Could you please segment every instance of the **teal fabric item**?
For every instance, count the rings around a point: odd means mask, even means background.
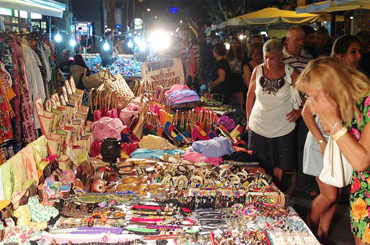
[[[28,201],[28,206],[30,210],[31,214],[31,219],[33,222],[40,223],[46,222],[50,221],[51,218],[55,218],[59,213],[59,211],[55,208],[51,206],[45,206],[39,203],[39,198],[36,194],[36,196],[30,197]]]
[[[186,152],[182,150],[157,150],[141,149],[137,149],[129,156],[132,158],[137,158],[152,159],[159,160],[159,157],[161,157],[165,154],[176,155],[174,154],[179,153],[182,155]]]

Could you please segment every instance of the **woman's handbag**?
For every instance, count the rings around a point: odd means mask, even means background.
[[[341,152],[335,140],[332,139],[332,135],[331,134],[329,140],[325,149],[323,163],[323,168],[320,174],[319,179],[326,184],[334,186],[340,188],[344,187],[350,184],[351,179],[353,170],[352,166]]]
[[[286,79],[290,86],[291,96],[292,105],[294,110],[299,110],[300,107],[302,103],[302,100],[300,95],[296,87],[294,85],[291,76],[294,71],[294,68],[288,65],[285,65]]]

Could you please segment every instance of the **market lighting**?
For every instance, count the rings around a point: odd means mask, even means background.
[[[229,50],[230,48],[230,44],[226,42],[225,45],[226,49]]]
[[[244,39],[244,35],[242,33],[239,37],[240,40],[243,40]]]
[[[133,44],[131,40],[128,42],[128,47],[131,48],[133,47]]]
[[[157,19],[157,16],[155,16],[155,19]]]
[[[153,32],[150,39],[153,47],[155,50],[162,51],[166,49],[170,46],[171,39],[169,34],[167,32],[159,30]]]
[[[73,37],[70,41],[70,46],[75,47],[76,45],[77,44],[75,39]]]
[[[140,38],[136,36],[134,39],[134,42],[138,45],[140,41]]]
[[[180,23],[183,23],[182,19],[181,21],[180,19]]]
[[[147,12],[150,12],[152,10],[149,8],[147,8]]]
[[[103,46],[104,51],[109,51],[110,50],[110,46],[108,42],[106,41],[108,40],[106,40]]]
[[[58,43],[62,41],[62,37],[59,32],[54,36],[54,40]]]
[[[350,16],[351,21],[354,17],[352,16]]]
[[[147,45],[145,40],[141,40],[139,44],[139,47],[140,51],[145,52],[147,48]]]

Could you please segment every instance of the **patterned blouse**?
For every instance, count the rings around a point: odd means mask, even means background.
[[[353,173],[351,186],[350,205],[351,227],[352,233],[354,234],[366,244],[370,243],[370,174],[370,167],[364,171],[359,172],[355,171]],[[360,114],[356,112],[349,131],[352,136],[358,141],[360,140],[361,133],[365,126],[370,120],[370,96],[366,96],[356,104]]]

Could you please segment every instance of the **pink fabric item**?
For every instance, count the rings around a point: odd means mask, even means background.
[[[124,125],[129,125],[131,121],[134,116],[138,115],[140,107],[138,105],[131,103],[130,103],[123,109],[122,109],[119,115],[120,120],[121,120]]]
[[[37,167],[36,163],[33,156],[33,150],[31,146],[29,145],[21,150],[20,153],[23,155],[24,163],[26,169],[27,179],[34,179],[36,182],[36,186],[38,183],[39,179]]]
[[[219,166],[221,161],[222,161],[222,157],[210,158],[205,157],[203,154],[197,152],[187,151],[186,151],[184,155],[181,157],[185,160],[195,163],[206,163],[211,164],[215,166]]]
[[[176,84],[172,86],[171,89],[167,90],[165,93],[167,96],[173,92],[177,90],[185,89],[189,89],[190,88],[186,85]]]
[[[100,154],[102,141],[96,140],[94,142],[93,140],[92,146],[91,144],[90,151],[91,157],[95,157],[99,155]]]
[[[114,118],[118,118],[118,113],[116,108],[114,108],[112,109],[107,112],[107,117]]]
[[[96,122],[93,123],[92,128],[93,135],[96,141],[97,140],[103,140],[107,137],[111,137],[121,139],[121,133],[124,127],[120,119],[116,118],[102,117],[101,119]]]

